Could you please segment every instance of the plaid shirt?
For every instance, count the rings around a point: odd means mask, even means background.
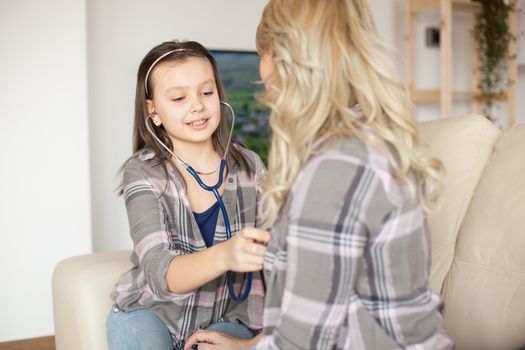
[[[184,294],[174,294],[169,291],[165,277],[170,261],[178,255],[191,253],[207,249],[195,219],[184,188],[183,181],[173,167],[169,166],[170,178],[166,181],[166,175],[152,151],[145,151],[136,157],[131,159],[125,167],[123,174],[124,196],[134,248],[131,258],[134,267],[120,277],[111,295],[116,308],[127,311],[143,308],[151,310],[163,320],[172,334],[175,346],[180,346],[184,340],[196,330],[215,322],[234,322],[238,320],[254,330],[261,329],[262,325],[263,302],[264,292],[261,272],[253,272],[251,292],[249,296],[241,305],[231,301],[228,294],[225,275],[213,280],[194,291]],[[244,227],[256,225],[257,182],[264,172],[264,166],[256,154],[241,147],[237,147],[253,165],[254,175],[250,176],[231,161],[228,165],[229,171],[224,183],[223,199],[230,219],[232,235]],[[219,215],[214,242],[218,243],[226,240],[226,232],[222,215]],[[234,287],[237,292],[244,286],[244,273],[235,274]]]
[[[429,289],[430,241],[424,213],[418,201],[413,200],[394,177],[386,157],[378,151],[358,140],[351,140],[311,159],[297,177],[282,213],[272,230],[272,237],[266,254],[264,271],[267,287],[264,315],[264,337],[252,349],[446,349],[454,346],[442,329],[441,298]]]

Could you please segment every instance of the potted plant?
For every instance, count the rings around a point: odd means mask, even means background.
[[[496,97],[505,91],[508,82],[505,76],[508,58],[509,58],[509,44],[510,40],[517,40],[510,31],[508,20],[510,11],[516,11],[516,0],[471,0],[480,4],[480,10],[477,14],[473,32],[475,40],[479,48],[480,76],[480,81],[478,87],[481,93],[481,98],[484,102],[483,109],[483,113],[489,120],[494,121],[493,108]]]

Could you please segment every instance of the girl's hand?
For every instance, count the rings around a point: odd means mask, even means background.
[[[213,331],[200,330],[196,332],[186,340],[184,350],[198,349],[199,350],[206,350],[210,349],[217,350],[230,350],[234,349],[238,350],[249,349],[253,339],[244,339],[236,338],[225,333]],[[196,345],[196,347],[192,346]]]
[[[223,255],[221,259],[224,265],[225,271],[245,272],[262,270],[264,259],[264,255],[266,251],[266,245],[271,237],[270,233],[267,231],[251,227],[245,227],[227,241],[220,244]]]

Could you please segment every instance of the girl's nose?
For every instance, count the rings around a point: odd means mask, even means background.
[[[203,110],[203,105],[199,99],[197,98],[192,101],[191,110],[192,113],[197,113]]]

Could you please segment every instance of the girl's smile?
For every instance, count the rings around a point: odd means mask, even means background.
[[[198,119],[194,121],[185,124],[196,130],[200,130],[204,129],[208,126],[208,122],[209,118],[201,118],[203,119]]]

